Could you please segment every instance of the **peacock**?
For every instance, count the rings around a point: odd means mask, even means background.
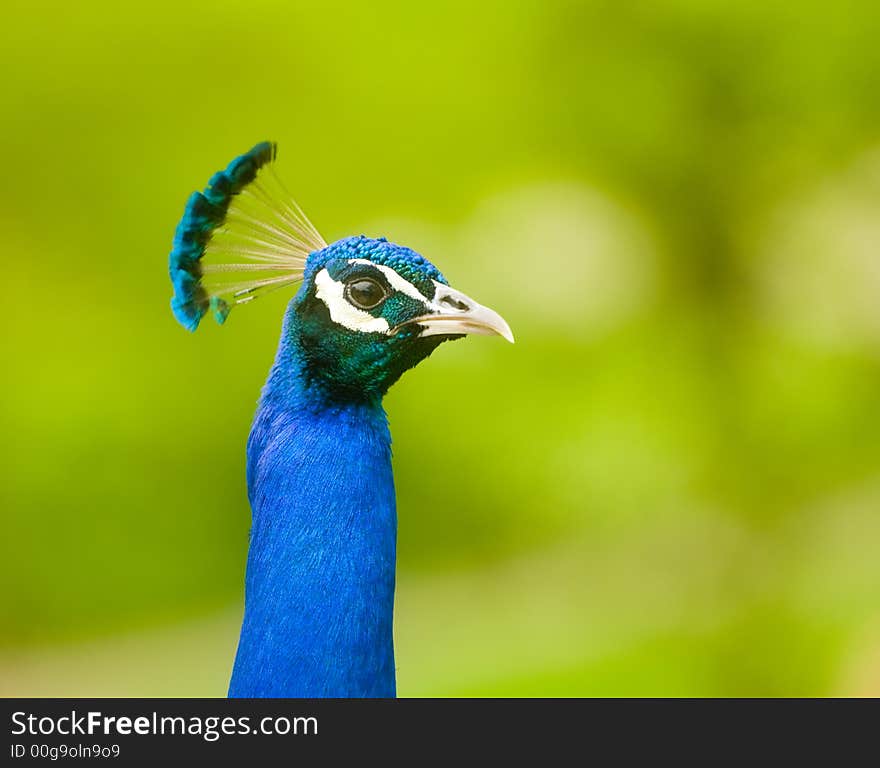
[[[258,404],[246,447],[246,479],[252,518],[246,567],[244,615],[228,691],[229,697],[395,697],[396,679],[392,629],[396,568],[397,513],[391,459],[391,437],[382,398],[403,373],[430,355],[441,343],[471,334],[499,335],[513,343],[513,334],[502,316],[453,288],[433,264],[417,252],[381,237],[350,236],[328,245],[285,189],[275,169],[276,144],[263,141],[211,177],[204,191],[191,194],[175,234],[169,267],[174,293],[171,304],[175,319],[192,332],[208,312],[222,325],[233,307],[300,282],[285,312],[276,355]]]

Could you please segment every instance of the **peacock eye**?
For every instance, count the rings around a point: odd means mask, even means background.
[[[386,293],[383,287],[377,282],[368,278],[357,278],[348,283],[345,290],[345,296],[348,301],[355,306],[362,309],[372,309],[382,302],[386,297]]]

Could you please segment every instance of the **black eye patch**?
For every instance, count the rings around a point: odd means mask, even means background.
[[[384,273],[371,264],[356,263],[352,264],[345,260],[334,260],[325,265],[330,276],[334,281],[349,284],[360,278],[371,280],[378,284],[387,296],[395,292]]]

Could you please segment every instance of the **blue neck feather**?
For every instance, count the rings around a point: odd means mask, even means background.
[[[379,399],[359,402],[335,402],[324,385],[310,380],[295,331],[296,313],[288,312],[276,360],[260,402],[247,447],[249,498],[253,512],[245,591],[245,614],[229,692],[232,697],[394,697],[395,681],[392,627],[396,548],[396,511],[387,420]]]

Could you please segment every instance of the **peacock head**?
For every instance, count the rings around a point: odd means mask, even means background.
[[[233,305],[248,303],[264,293],[303,281],[287,310],[284,341],[298,354],[305,377],[338,399],[379,398],[407,370],[428,356],[440,343],[470,334],[499,335],[513,343],[512,331],[500,315],[453,288],[434,265],[414,251],[381,238],[349,237],[327,245],[274,174],[275,145],[264,141],[213,176],[204,192],[192,194],[177,230],[170,258],[170,274],[176,291],[171,306],[179,322],[192,331],[209,311],[223,324]]]
[[[288,332],[294,334],[308,374],[342,397],[380,396],[407,370],[428,356],[440,343],[470,334],[500,335],[512,342],[512,331],[500,315],[451,287],[437,268],[414,250],[384,240],[362,236],[345,238],[309,255],[302,285],[289,308]]]

